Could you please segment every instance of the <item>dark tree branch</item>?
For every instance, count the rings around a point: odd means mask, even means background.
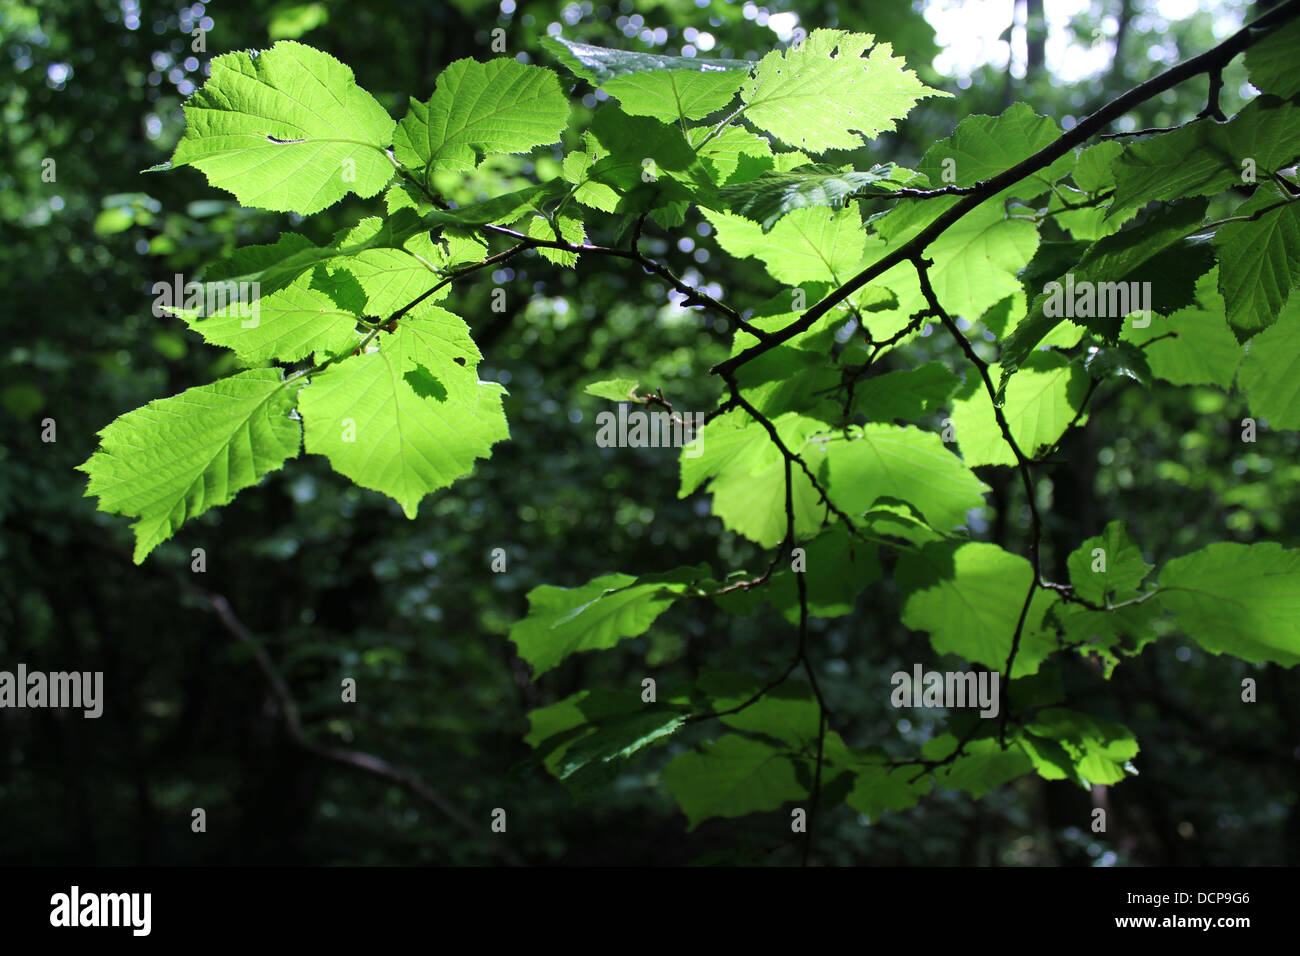
[[[1184,62],[1133,88],[1099,109],[1042,149],[997,175],[975,184],[969,193],[942,213],[910,240],[899,245],[830,293],[796,320],[753,346],[714,367],[712,371],[722,377],[811,327],[832,308],[864,285],[880,276],[896,265],[914,259],[951,226],[987,199],[1046,167],[1135,107],[1193,77],[1220,69],[1275,28],[1300,15],[1300,0],[1287,0],[1212,49]]]
[[[484,828],[476,825],[453,804],[414,773],[397,767],[371,753],[324,744],[308,736],[303,727],[299,709],[290,689],[261,644],[236,615],[224,596],[191,586],[216,614],[225,629],[250,651],[275,699],[290,739],[300,748],[319,757],[372,775],[402,788],[436,809],[469,835],[480,838]],[[510,866],[523,866],[523,861],[508,847],[500,842],[487,844]]]
[[[1036,500],[1036,490],[1030,470],[1030,461],[1023,452],[1011,431],[1002,406],[997,403],[995,386],[988,371],[989,366],[975,351],[969,340],[939,303],[929,278],[928,268],[934,263],[918,255],[913,261],[919,278],[920,288],[930,310],[948,330],[981,376],[998,425],[1004,440],[1013,452],[1026,496],[1031,518],[1029,561],[1031,565],[1031,581],[1017,620],[1005,669],[1006,688],[1003,693],[1003,706],[999,734],[1000,741],[1005,749],[1005,733],[1010,707],[1010,689],[1013,668],[1034,594],[1040,585],[1040,554],[1042,523]]]

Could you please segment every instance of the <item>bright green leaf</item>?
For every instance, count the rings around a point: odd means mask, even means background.
[[[231,191],[245,206],[310,215],[329,206],[351,192],[364,198],[377,194],[391,179],[395,169],[383,150],[391,143],[395,123],[372,96],[356,85],[352,70],[326,53],[287,39],[260,53],[230,52],[212,59],[210,79],[184,105],[186,128],[171,160],[173,166],[191,165],[203,171],[212,185]]]
[[[1218,268],[1205,273],[1197,282],[1194,303],[1142,329],[1135,329],[1130,322],[1121,333],[1121,339],[1141,346],[1154,375],[1176,385],[1213,385],[1223,389],[1229,389],[1243,356],[1243,349],[1228,325],[1223,299],[1217,288]]]
[[[1113,600],[1124,600],[1136,594],[1139,586],[1152,567],[1145,561],[1139,548],[1133,541],[1122,521],[1109,522],[1102,534],[1086,540],[1069,556],[1067,563],[1071,583],[1079,597],[1096,604],[1105,604]]]
[[[617,402],[631,401],[635,399],[635,392],[638,386],[638,382],[630,379],[611,379],[590,384],[583,390],[587,394]]]
[[[870,423],[861,427],[854,426],[827,443],[830,494],[839,507],[851,514],[863,514],[881,498],[902,499],[914,505],[932,527],[945,532],[966,523],[968,511],[982,507],[987,487],[946,447],[938,435],[912,427]]]
[[[899,57],[894,57],[889,43],[876,43],[871,35],[818,28],[802,43],[785,51],[772,51],[759,62],[752,79],[741,89],[747,121],[797,149],[820,153],[830,149],[854,149],[863,145],[859,135],[869,140],[894,129],[896,120],[904,118],[920,98],[951,95],[925,87]]]
[[[1030,356],[1021,369],[1011,376],[1007,385],[1002,410],[1013,437],[1025,456],[1031,459],[1057,443],[1077,414],[1088,391],[1089,375],[1077,364],[1056,352],[1038,352]],[[980,378],[972,373],[964,389],[966,394],[954,401],[951,417],[954,434],[964,462],[969,467],[992,464],[1013,465],[1016,459],[997,422],[989,395]],[[991,366],[990,375],[997,381],[998,366]]]
[[[412,99],[407,115],[398,126],[393,142],[395,155],[404,165],[434,169],[474,169],[487,153],[513,154],[530,152],[536,146],[556,143],[568,123],[569,105],[552,70],[501,57],[484,63],[468,58],[454,61],[438,77],[433,95],[425,104]]]
[[[606,48],[568,40],[562,37],[547,37],[540,42],[576,74],[599,86],[618,100],[628,114],[651,116],[664,122],[699,119],[729,104],[754,64],[748,61],[671,56]]]
[[[1272,324],[1293,290],[1300,285],[1300,201],[1290,197],[1287,202],[1277,184],[1265,183],[1235,211],[1234,216],[1262,215],[1256,220],[1226,223],[1218,229],[1213,243],[1219,262],[1219,287],[1226,305],[1229,324],[1240,333],[1251,334]]]
[[[1274,429],[1300,430],[1300,294],[1293,294],[1274,325],[1251,340],[1239,373],[1238,385],[1245,394],[1252,415],[1266,419]]]
[[[956,543],[938,542],[900,556],[894,575],[900,591],[905,595],[902,620],[911,629],[928,631],[932,647],[939,653],[954,653],[999,672],[1006,667],[1016,627],[1033,576],[1028,560],[989,543],[975,542]],[[1034,674],[1042,660],[1055,649],[1053,640],[1041,630],[1042,618],[1055,597],[1038,588],[1028,611],[1016,659],[1013,678]]]
[[[600,577],[579,588],[540,586],[529,592],[529,614],[510,629],[510,640],[517,646],[519,655],[531,665],[536,677],[552,669],[570,655],[583,651],[613,647],[621,640],[643,634],[663,612],[688,591],[691,584],[709,577],[707,565],[639,577],[623,574],[611,574]]]
[[[471,472],[476,459],[489,456],[492,444],[510,437],[501,404],[503,391],[499,385],[478,382],[476,368],[480,356],[462,319],[435,306],[423,305],[402,319],[396,331],[379,333],[379,348],[340,362],[312,376],[310,385],[300,393],[299,406],[305,422],[305,447],[309,453],[326,455],[335,469],[363,487],[387,494],[400,504],[408,518],[415,518],[420,499]]]
[[[705,210],[705,215],[716,231],[716,238],[720,246],[735,258],[753,257],[763,262],[769,274],[779,282],[795,286],[805,282],[829,281],[839,284],[852,276],[862,258],[866,238],[857,209],[852,206],[840,209],[810,208],[796,210],[785,216],[768,232],[761,225],[738,216]]]
[[[86,495],[99,497],[99,509],[136,518],[134,560],[138,565],[160,543],[170,537],[186,520],[230,502],[240,490],[251,486],[299,453],[301,425],[288,416],[295,403],[279,369],[254,369],[150,403],[120,417],[100,431],[100,448],[79,468],[90,476]]]
[[[246,364],[253,364],[275,360],[294,362],[318,351],[330,355],[358,345],[357,325],[359,316],[365,314],[365,294],[356,282],[330,276],[322,265],[312,272],[304,274],[287,287],[263,297],[252,304],[233,304],[208,314],[205,309],[179,309],[174,312],[208,342],[235,350]]]
[[[767,548],[783,540],[786,532],[784,458],[760,423],[749,421],[742,410],[721,416],[704,426],[697,441],[698,455],[682,454],[680,497],[685,497],[707,480],[713,499],[712,511],[727,527]],[[822,422],[788,413],[773,422],[787,449],[801,455],[816,475],[825,450],[809,438],[826,427]],[[825,510],[815,489],[800,467],[792,465],[792,480],[796,536],[809,536],[820,527]]]

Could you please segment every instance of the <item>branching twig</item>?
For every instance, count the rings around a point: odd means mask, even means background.
[[[1300,0],[1287,0],[1208,51],[1184,62],[1133,88],[1105,105],[1035,153],[991,178],[975,183],[969,192],[944,211],[911,239],[897,246],[831,292],[796,320],[762,341],[717,365],[712,371],[722,377],[811,327],[832,308],[855,291],[899,264],[914,259],[951,226],[986,200],[1046,167],[1099,132],[1116,119],[1141,104],[1191,78],[1223,67],[1239,54],[1263,38],[1273,29],[1300,15]]]
[[[469,835],[480,837],[484,829],[476,825],[456,807],[413,772],[396,767],[381,758],[366,752],[326,745],[309,737],[303,728],[299,709],[290,689],[261,644],[236,615],[224,596],[193,586],[193,590],[201,596],[216,614],[225,629],[250,651],[277,703],[290,738],[295,745],[317,756],[376,776],[402,788],[436,809]],[[488,845],[510,865],[523,866],[523,861],[504,844],[497,842]]]
[[[1031,518],[1029,557],[1031,568],[1031,581],[1016,624],[1005,669],[1007,686],[1004,692],[1004,702],[999,738],[1005,748],[1005,733],[1010,697],[1012,673],[1030,606],[1040,580],[1040,549],[1042,522],[1036,501],[1035,488],[1030,469],[1030,461],[1021,449],[1011,431],[1003,409],[996,399],[997,390],[988,371],[989,365],[978,355],[973,346],[938,301],[930,281],[928,269],[933,263],[918,255],[913,260],[919,279],[920,288],[930,310],[948,330],[981,376],[993,410],[994,415],[1004,440],[1013,452],[1026,496]]]

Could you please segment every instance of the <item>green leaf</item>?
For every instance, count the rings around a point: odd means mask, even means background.
[[[191,165],[203,171],[212,185],[232,192],[245,206],[310,215],[331,205],[351,192],[363,198],[379,193],[392,177],[395,169],[383,150],[391,143],[395,124],[376,100],[356,84],[352,70],[323,52],[293,41],[279,41],[264,53],[230,52],[212,59],[210,79],[184,105],[186,128],[171,160],[173,166]]]
[[[1071,176],[1080,189],[1094,196],[1115,185],[1114,161],[1122,154],[1124,148],[1119,142],[1111,140],[1102,142],[1082,149],[1078,155]]]
[[[774,810],[787,802],[806,797],[809,790],[798,779],[796,762],[772,744],[736,735],[728,735],[704,745],[699,751],[689,751],[678,756],[663,772],[663,781],[688,818],[688,830],[693,830],[706,819],[713,817],[740,817],[754,812]]]
[[[1155,601],[1149,601],[1139,604],[1129,604],[1110,611],[1094,611],[1076,604],[1062,602],[1053,606],[1051,614],[1062,630],[1066,643],[1079,645],[1078,652],[1086,656],[1096,655],[1104,665],[1104,678],[1109,679],[1120,660],[1119,654],[1131,656],[1141,651],[1144,646],[1157,638],[1153,623],[1163,614]]]
[[[611,574],[600,577],[579,588],[563,588],[543,585],[528,592],[529,614],[512,627],[508,638],[517,646],[519,655],[533,667],[534,675],[539,676],[555,667],[570,655],[583,651],[613,647],[621,640],[643,634],[664,611],[689,591],[692,584],[709,577],[708,565],[681,568],[665,573],[636,577],[624,574]]]
[[[1300,75],[1295,68],[1295,50],[1300,47],[1300,20],[1294,20],[1276,29],[1261,41],[1248,49],[1244,57],[1251,84],[1262,91],[1286,98],[1290,98],[1300,91]]]
[[[966,187],[998,175],[1056,140],[1061,134],[1058,124],[1048,117],[1036,115],[1025,103],[1015,103],[998,116],[978,115],[968,116],[959,123],[951,136],[934,144],[918,165],[918,170],[935,186],[950,184]],[[1016,195],[1028,200],[1045,191],[1070,172],[1074,161],[1073,155],[1067,154],[998,195]]]
[[[1218,272],[1217,267],[1198,279],[1195,294],[1195,303],[1145,328],[1137,329],[1128,324],[1121,333],[1121,339],[1142,347],[1153,375],[1177,385],[1213,385],[1226,390],[1230,388],[1244,352],[1228,324],[1223,299],[1217,288]]]
[[[635,393],[639,383],[630,379],[611,379],[590,384],[584,389],[584,393],[617,402],[632,401],[637,399]]]
[[[831,423],[839,423],[843,413],[843,405],[830,396],[842,382],[841,373],[835,368],[826,353],[784,343],[756,357],[737,370],[737,382],[758,412],[770,416],[794,410]],[[756,316],[752,319],[759,328],[781,327],[797,318],[792,314],[788,314],[775,324],[766,316]],[[741,342],[750,337],[737,335],[733,339],[733,354],[740,350]]]
[[[803,572],[793,571],[793,560],[782,562],[763,586],[749,590],[741,589],[716,598],[720,606],[730,614],[750,614],[765,602],[778,610],[792,624],[797,624],[801,614],[796,575],[803,573],[809,615],[823,617],[838,617],[851,613],[858,595],[881,578],[878,547],[854,537],[838,522],[801,547]]]
[[[1078,364],[1055,352],[1041,352],[1030,355],[1022,368],[1010,377],[1006,387],[1002,410],[1012,435],[1024,455],[1031,459],[1056,444],[1078,412],[1088,391],[1089,376]],[[1015,465],[1016,459],[997,422],[988,393],[979,377],[972,374],[964,389],[968,393],[954,401],[951,417],[954,434],[964,462],[969,467],[981,465]],[[998,366],[990,366],[990,375],[996,378]]]
[[[558,180],[526,187],[453,209],[425,214],[422,219],[423,227],[428,228],[449,225],[467,227],[512,222],[530,213],[540,212],[544,204],[562,193],[564,184]]]
[[[1033,575],[1028,561],[993,544],[977,542],[938,542],[900,555],[894,578],[905,597],[902,620],[910,628],[929,632],[931,646],[939,653],[953,653],[997,671],[1005,668],[1016,626]],[[1055,598],[1038,588],[1027,615],[1015,663],[1014,679],[1036,673],[1041,662],[1056,649],[1054,641],[1041,630],[1043,616]]]
[[[616,211],[631,214],[655,211],[666,227],[671,228],[681,224],[686,203],[694,200],[698,192],[710,192],[713,186],[709,168],[689,146],[681,129],[649,117],[629,115],[612,103],[607,103],[595,112],[590,132],[603,153],[585,172],[588,182],[607,186],[619,195]]]
[[[708,480],[713,512],[730,529],[767,548],[783,540],[786,531],[784,458],[761,424],[749,420],[741,409],[714,419],[701,430],[697,442],[698,456],[682,455],[680,497],[685,497]],[[800,455],[816,475],[825,452],[820,443],[810,442],[811,436],[826,427],[822,422],[789,413],[772,421],[783,442],[792,453]],[[796,536],[803,537],[815,533],[820,527],[825,510],[815,489],[800,467],[792,465],[792,489]]]
[[[945,535],[934,530],[925,522],[917,509],[909,503],[901,500],[880,499],[875,506],[863,515],[864,530],[875,535],[894,537],[915,546],[919,546],[944,539]]]
[[[601,724],[594,733],[576,742],[566,750],[557,774],[558,778],[579,789],[588,790],[598,783],[606,783],[631,758],[648,747],[662,741],[680,729],[687,716],[685,711],[676,712],[660,707],[649,707],[643,712],[629,715]]]
[[[768,172],[751,181],[723,187],[719,192],[720,199],[734,213],[761,224],[764,232],[769,232],[779,219],[797,209],[819,206],[837,208],[842,207],[850,197],[861,195],[887,196],[898,188],[916,182],[919,177],[913,172],[891,164],[878,164],[865,171],[842,171],[833,166],[813,164],[799,167],[789,172]]]
[[[1111,377],[1125,377],[1149,387],[1153,379],[1153,374],[1145,355],[1141,349],[1131,343],[1122,341],[1113,345],[1095,346],[1089,347],[1082,364],[1092,379],[1101,380]]]
[[[580,794],[609,781],[635,756],[648,747],[662,742],[682,727],[688,713],[684,708],[671,704],[646,704],[637,691],[583,690],[549,706],[533,710],[528,714],[531,728],[524,741],[536,749],[548,771]]]
[[[1159,573],[1160,604],[1176,615],[1179,627],[1211,654],[1227,653],[1252,663],[1275,662],[1286,668],[1300,662],[1300,550],[1286,550],[1273,541],[1249,545],[1219,541],[1193,553],[1170,561]]]
[[[1028,265],[1018,275],[1023,288],[1023,298],[1012,300],[1011,305],[1019,308],[1019,314],[1009,314],[1008,319],[1015,318],[1004,329],[1014,329],[1023,316],[1024,309],[1043,289],[1044,285],[1073,269],[1095,241],[1073,239],[1062,241],[1041,241]]]
[[[1227,319],[1241,338],[1272,325],[1292,290],[1300,285],[1300,200],[1291,198],[1288,204],[1264,213],[1254,221],[1226,223],[1218,229],[1214,239],[1215,251],[1219,261],[1219,288],[1227,307]],[[1249,216],[1285,201],[1280,186],[1266,182],[1234,212],[1234,216]]]
[[[117,234],[136,224],[136,218],[132,209],[120,207],[114,207],[100,212],[96,217],[92,226],[93,233],[97,236],[107,236]]]
[[[379,334],[379,348],[337,363],[312,377],[311,384],[300,393],[299,406],[305,422],[305,450],[327,456],[335,470],[362,486],[389,495],[401,505],[408,518],[415,518],[420,499],[471,472],[476,459],[489,456],[492,444],[510,437],[501,404],[503,389],[497,385],[478,381],[476,369],[480,356],[462,319],[440,308],[425,303],[403,318],[395,332]]]
[[[1132,731],[1121,725],[1062,708],[1048,708],[1038,712],[1019,741],[1032,760],[1039,775],[1049,780],[1066,778],[1060,758],[1063,754],[1073,777],[1086,786],[1093,784],[1108,785],[1120,782],[1131,772],[1125,768],[1140,750]]]
[[[1225,124],[1206,118],[1129,146],[1113,165],[1116,189],[1109,215],[1154,201],[1219,193],[1244,182],[1266,181],[1274,172],[1293,164],[1300,152],[1300,109],[1284,101],[1267,96],[1253,100]],[[1251,177],[1246,179],[1245,162],[1249,162]]]
[[[400,247],[367,247],[384,230],[383,221],[376,217],[368,217],[333,242],[338,248],[359,249],[355,254],[335,257],[326,266],[334,276],[351,276],[363,291],[364,314],[379,317],[389,316],[434,288],[441,277],[438,271],[447,265],[445,253],[424,232],[413,236]],[[435,298],[443,298],[446,293],[445,287]]]
[[[938,362],[929,362],[910,369],[900,369],[866,379],[857,383],[853,393],[852,413],[865,415],[870,421],[885,422],[896,420],[913,421],[938,413],[962,382],[945,364]]]
[[[966,742],[961,756],[956,757],[947,765],[937,768],[934,773],[935,783],[940,787],[968,792],[977,800],[1001,785],[1033,771],[1034,764],[1020,748],[1013,747],[1003,750],[995,739],[982,738]],[[951,734],[944,734],[927,742],[922,749],[923,756],[930,760],[943,760],[957,749],[958,739]]]
[[[724,128],[716,137],[708,138],[713,130],[707,126],[688,129],[687,133],[689,141],[699,157],[707,162],[714,172],[713,181],[718,184],[733,182],[746,182],[773,168],[771,144],[763,137],[735,125]]]
[[[815,745],[820,725],[820,712],[818,704],[807,685],[785,683],[767,691],[761,698],[738,712],[721,716],[721,722],[734,729],[768,736],[796,750],[802,750]],[[714,710],[722,711],[736,707],[748,700],[758,688],[741,693],[715,694],[707,680],[701,679],[701,687],[710,697]]]
[[[454,61],[437,78],[434,93],[426,104],[412,99],[406,116],[398,126],[393,142],[395,157],[405,165],[430,169],[474,169],[487,153],[519,154],[558,141],[568,122],[569,105],[552,70],[501,57],[484,63],[468,58]]]
[[[894,57],[889,43],[875,43],[871,35],[818,28],[796,48],[768,53],[759,63],[752,78],[742,89],[746,121],[797,149],[819,153],[832,149],[856,149],[863,144],[858,134],[869,140],[895,128],[895,121],[906,116],[920,98],[951,95],[925,87],[899,57]]]
[[[259,299],[251,309],[246,305],[231,305],[207,315],[204,308],[172,310],[209,343],[234,349],[246,365],[276,360],[292,363],[318,351],[330,355],[358,345],[357,325],[359,316],[366,314],[365,294],[355,280],[343,281],[328,274],[323,266],[302,275],[287,287]]]
[[[138,565],[160,543],[170,537],[186,520],[232,500],[239,491],[254,484],[300,451],[300,424],[288,416],[295,403],[279,369],[255,369],[154,402],[123,415],[100,431],[100,448],[79,468],[90,476],[86,495],[99,497],[99,509],[136,518],[134,562]]]
[[[1137,214],[1138,208],[1130,208],[1114,216],[1109,216],[1109,207],[1099,202],[1090,201],[1087,195],[1065,184],[1058,184],[1050,198],[1048,206],[1048,215],[1075,239],[1091,242],[1113,234]],[[1118,145],[1111,143],[1103,145]]]
[[[1156,208],[1143,222],[1095,242],[1075,267],[1055,283],[1049,283],[1033,299],[1026,317],[1003,343],[1000,391],[1004,391],[1011,373],[1022,364],[1049,332],[1068,319],[1112,340],[1120,333],[1125,315],[1111,314],[1123,310],[1123,302],[1116,292],[1132,292],[1131,282],[1150,282],[1152,312],[1167,314],[1191,303],[1197,278],[1212,267],[1212,262],[1204,256],[1205,247],[1187,240],[1204,218],[1206,199],[1192,199]],[[1074,308],[1083,291],[1092,288],[1094,295],[1092,306],[1084,309]],[[1125,296],[1131,306],[1135,296]]]
[[[1293,294],[1274,325],[1251,340],[1239,373],[1238,384],[1246,396],[1249,409],[1254,416],[1265,418],[1274,429],[1300,430],[1300,295]]]
[[[841,524],[835,524],[803,546],[804,575],[809,615],[824,617],[836,617],[851,614],[857,595],[882,577],[877,547],[855,538]],[[779,609],[788,622],[798,624],[800,609],[797,585],[792,570],[783,570],[773,576],[761,593],[772,606]]]
[[[929,278],[938,301],[950,315],[961,316],[973,321],[1006,297],[1022,290],[1018,275],[1033,258],[1039,243],[1039,234],[1032,222],[1007,218],[1001,202],[985,202],[967,214],[926,247],[925,257],[934,263],[929,268]],[[901,204],[874,223],[878,232],[887,239],[891,248],[905,243],[935,218],[945,200],[928,200],[923,203]],[[898,295],[898,311],[908,316],[928,305],[920,290],[916,269],[909,261],[890,268],[878,281]]]
[[[763,262],[769,274],[779,282],[790,285],[828,281],[837,285],[851,277],[862,259],[866,238],[857,208],[850,206],[842,209],[808,208],[792,211],[767,232],[759,224],[734,215],[706,210],[704,214],[715,230],[717,242],[727,252],[737,258],[756,258]]]
[[[1140,584],[1152,567],[1144,560],[1141,551],[1129,535],[1123,521],[1109,522],[1102,534],[1086,540],[1068,557],[1067,564],[1071,582],[1078,596],[1095,604],[1106,604],[1113,600],[1123,600],[1136,595]]]
[[[630,114],[651,116],[665,122],[699,119],[729,104],[754,64],[748,61],[670,56],[605,48],[568,40],[562,37],[546,37],[541,40],[542,45],[579,76],[597,85],[619,100],[624,111]]]
[[[577,75],[593,83],[602,84],[617,78],[668,71],[689,73],[696,72],[708,74],[740,71],[747,74],[754,64],[748,60],[671,56],[609,48],[569,40],[561,36],[541,38],[541,44]]]
[[[296,39],[329,21],[329,11],[326,5],[318,2],[300,3],[291,3],[285,4],[277,4],[272,8],[267,26],[268,34],[271,39]]]
[[[848,748],[834,731],[827,733],[825,744],[825,759],[828,770],[842,769],[853,775],[853,785],[845,800],[848,805],[875,822],[887,811],[898,812],[914,806],[932,790],[932,776],[916,765],[890,766],[889,759],[882,751],[872,748]]]
[[[938,435],[912,427],[901,427],[890,424],[868,424],[861,427],[854,426],[827,443],[830,494],[837,505],[850,514],[863,514],[882,498],[906,500],[916,508],[934,529],[945,532],[966,523],[968,511],[984,506],[983,493],[989,489],[941,442]]]
[[[581,219],[561,212],[556,218],[559,229],[558,240],[577,245],[585,244],[587,238],[584,225]],[[530,238],[544,240],[557,240],[556,228],[544,216],[534,216],[528,223],[526,233]],[[539,247],[537,251],[544,258],[559,265],[572,268],[578,261],[579,253],[556,249]]]
[[[437,224],[431,214],[426,223],[410,209],[401,209],[386,219],[367,218],[355,226],[339,230],[327,246],[317,246],[305,237],[292,233],[281,235],[274,244],[239,248],[207,270],[205,277],[208,283],[257,282],[261,296],[265,296],[284,288],[300,276],[322,264],[332,265],[336,262],[360,258],[366,252],[379,249],[401,249],[416,236]]]
[[[698,159],[679,127],[667,124],[649,117],[630,115],[611,104],[605,104],[596,113],[592,121],[592,134],[609,155],[597,163],[591,178],[625,189],[647,184],[646,175],[655,171],[681,172],[690,169]],[[645,160],[653,160],[653,166],[648,166]]]
[[[591,176],[592,170],[603,151],[591,136],[585,136],[585,150],[572,152],[565,156],[562,165],[562,173],[565,181],[574,186],[573,197],[578,203],[606,212],[613,212],[617,209],[620,197],[616,191],[606,184],[592,181]]]
[[[443,209],[434,207],[419,189],[406,181],[394,184],[385,194],[391,217],[384,225],[389,228],[399,224],[394,236],[398,241],[389,245],[399,246],[412,236],[433,229],[472,230],[476,226],[514,222],[527,214],[540,212],[546,202],[561,195],[565,187],[561,180],[551,180],[453,208]],[[482,245],[482,238],[462,234],[458,241],[463,248],[471,243]],[[408,208],[415,215],[408,219],[398,218]],[[458,261],[468,261],[482,257],[475,255]]]

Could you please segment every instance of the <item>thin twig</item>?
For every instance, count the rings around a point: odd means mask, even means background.
[[[713,367],[712,372],[724,378],[745,364],[812,327],[823,315],[858,289],[900,263],[912,260],[955,223],[987,199],[1039,171],[1098,133],[1117,118],[1182,82],[1225,65],[1277,27],[1300,15],[1300,0],[1288,0],[1244,27],[1216,47],[1182,63],[1131,89],[1105,105],[1035,153],[998,174],[973,185],[972,190],[939,215],[911,239],[897,246],[832,291],[797,319],[768,338]]]
[[[401,787],[435,808],[468,834],[481,838],[484,828],[476,825],[455,806],[413,772],[397,767],[371,753],[327,745],[313,739],[305,733],[296,701],[289,687],[276,668],[260,642],[237,617],[226,598],[222,595],[192,586],[192,590],[201,595],[215,613],[225,629],[249,650],[275,698],[290,738],[295,745],[319,757],[362,771]],[[487,845],[511,866],[522,866],[525,862],[500,841],[489,841]]]

